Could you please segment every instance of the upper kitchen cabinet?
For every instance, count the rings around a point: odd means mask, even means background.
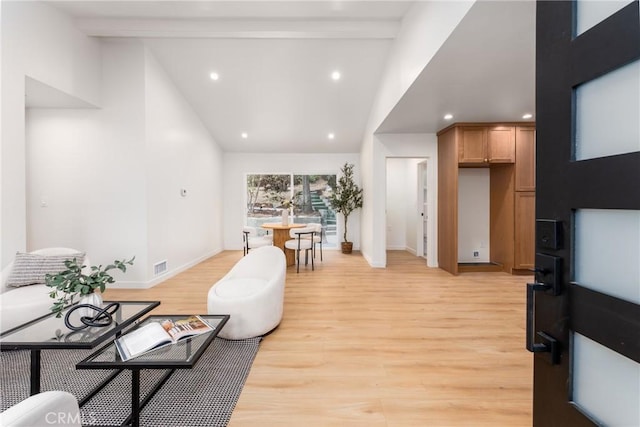
[[[472,164],[485,165],[487,158],[487,135],[485,127],[469,126],[462,126],[457,129],[458,149],[458,164]]]
[[[515,163],[515,141],[516,131],[514,126],[495,126],[487,128],[487,159],[488,163]]]
[[[507,164],[515,162],[515,142],[516,130],[515,126],[507,126],[497,125],[487,126],[463,125],[456,128],[458,144],[458,163],[462,166],[477,167],[481,167],[493,164]]]

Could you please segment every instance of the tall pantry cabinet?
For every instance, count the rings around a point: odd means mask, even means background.
[[[534,262],[535,215],[535,125],[531,123],[457,123],[438,132],[438,255],[440,268],[457,275],[460,268],[458,256],[458,176],[460,168],[489,168],[489,249],[490,265],[496,269],[510,273],[516,273],[533,268]],[[486,271],[480,264],[477,271]],[[465,266],[465,271],[470,271],[469,266]]]

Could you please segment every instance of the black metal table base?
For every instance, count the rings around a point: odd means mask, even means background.
[[[120,426],[124,426],[139,427],[139,419],[141,410],[145,407],[171,376],[175,371],[175,369],[168,369],[166,373],[159,379],[142,401],[140,399],[140,369],[131,369],[132,373],[131,413]],[[112,381],[125,369],[120,369],[113,373],[103,381],[79,402],[79,407],[83,406]]]
[[[88,394],[83,398],[79,402],[79,406],[82,407],[98,393],[119,375],[123,371],[121,369],[114,372],[97,386]]]
[[[41,349],[32,349],[30,352],[30,396],[40,393],[41,381]]]

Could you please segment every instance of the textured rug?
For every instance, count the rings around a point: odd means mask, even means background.
[[[178,369],[144,408],[141,413],[140,420],[142,426],[169,427],[227,426],[258,349],[261,337],[246,340],[232,341],[216,338],[202,356],[193,369]],[[80,399],[112,372],[108,370],[76,370],[74,365],[95,350],[43,350],[42,355],[41,391],[62,390],[70,392]],[[102,425],[120,425],[130,413],[131,385],[131,374],[128,370],[123,372],[97,395],[81,408],[83,424]],[[0,352],[0,410],[4,409],[28,397],[29,379],[29,351]],[[141,397],[144,398],[155,383],[166,372],[163,370],[142,370],[141,375]]]

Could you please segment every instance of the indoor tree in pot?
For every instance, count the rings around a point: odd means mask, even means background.
[[[341,169],[342,175],[339,179],[335,188],[329,198],[330,205],[335,211],[343,214],[344,218],[344,226],[343,241],[341,245],[343,253],[351,253],[353,244],[347,240],[347,234],[348,230],[347,227],[348,217],[354,210],[363,206],[363,202],[362,195],[363,191],[355,182],[353,178],[353,164],[345,163]]]
[[[101,265],[95,266],[91,266],[91,271],[88,275],[83,273],[84,265],[79,265],[76,258],[70,259],[65,261],[66,270],[60,272],[55,274],[48,274],[45,276],[46,286],[53,288],[49,295],[52,299],[57,299],[50,309],[57,317],[61,317],[62,311],[67,305],[71,304],[76,296],[80,295],[80,303],[88,303],[99,307],[102,302],[102,298],[96,291],[104,292],[108,283],[114,283],[115,279],[109,273],[110,270],[117,269],[125,273],[128,265],[133,265],[135,256],[128,260],[117,260],[105,267]],[[86,297],[94,297],[89,299]]]

